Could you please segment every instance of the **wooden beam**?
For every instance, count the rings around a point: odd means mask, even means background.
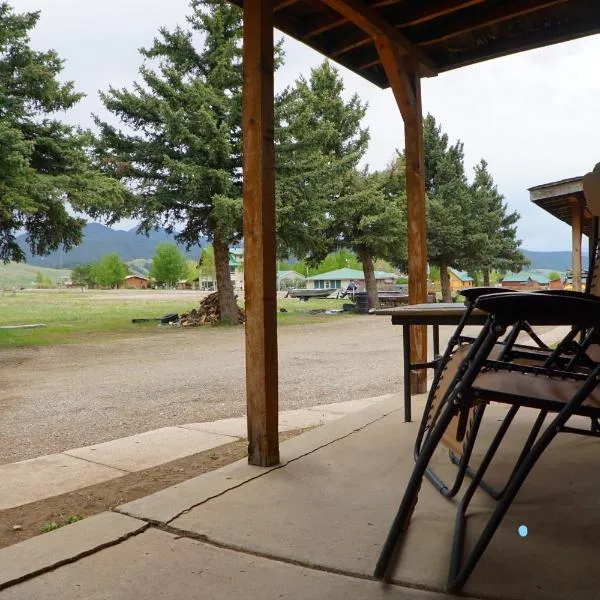
[[[363,64],[361,64],[358,68],[358,70],[365,70],[374,66],[381,64],[381,60],[380,59],[376,59]]]
[[[400,22],[394,25],[395,28],[400,30],[426,22],[483,2],[485,0],[439,0],[435,3],[429,3],[424,7],[420,7],[416,10],[399,17]],[[329,56],[334,58],[354,49],[372,42],[372,38],[362,36],[350,40]]]
[[[403,53],[411,56],[414,62],[418,64],[423,70],[424,74],[435,75],[437,71],[435,64],[424,52],[414,45],[381,16],[375,9],[359,0],[321,0],[326,4],[364,31],[371,37],[384,37],[397,47]]]
[[[482,10],[481,14],[468,18],[462,18],[459,20],[457,16],[454,21],[443,28],[447,33],[430,38],[425,35],[416,42],[421,47],[425,47],[443,42],[476,30],[487,27],[553,6],[567,2],[568,0],[515,0],[508,2],[504,2],[495,9],[491,10]]]
[[[278,428],[278,375],[276,303],[275,201],[273,9],[273,0],[244,0],[243,78],[243,159],[244,243],[245,265],[244,269],[246,328],[246,377],[248,444],[248,460],[251,465],[271,466],[279,463]]]
[[[457,46],[452,53],[441,56],[436,63],[440,72],[448,71],[500,57],[570,41],[600,33],[600,3],[586,4],[580,12],[567,22],[558,17],[549,17],[547,21],[540,20],[534,29],[511,31],[509,35],[489,39],[483,36],[478,40],[478,44],[469,48],[461,49]]]
[[[273,11],[277,12],[300,1],[301,0],[275,0],[275,4],[273,8]]]
[[[426,226],[425,171],[420,77],[417,66],[398,52],[397,48],[384,37],[377,37],[375,41],[381,60],[404,122],[407,198],[409,303],[414,304],[427,302],[427,249]],[[412,326],[411,331],[411,363],[427,362],[427,330],[425,326]],[[411,373],[412,389],[416,393],[425,393],[427,388],[426,370]]]
[[[335,16],[317,26],[308,26],[304,38],[307,39],[314,37],[326,32],[347,24],[350,22],[347,18],[340,18],[339,16]],[[403,0],[380,0],[373,3],[369,6],[376,8],[396,3]]]
[[[574,291],[582,291],[582,238],[583,216],[583,206],[575,199],[572,203],[572,285]]]

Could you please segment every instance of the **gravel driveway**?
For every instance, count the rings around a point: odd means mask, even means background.
[[[29,458],[113,439],[161,427],[245,415],[243,329],[203,329],[160,332],[133,338],[105,338],[98,343],[4,350],[0,352],[0,464]],[[401,390],[401,328],[391,326],[388,317],[360,316],[323,323],[285,326],[279,329],[280,381],[280,406],[282,410],[378,395]]]

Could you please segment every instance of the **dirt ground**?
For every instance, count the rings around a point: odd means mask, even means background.
[[[0,464],[26,459],[135,434],[165,426],[245,415],[244,333],[242,328],[203,328],[199,329],[151,333],[142,337],[105,336],[97,343],[0,350]],[[280,386],[280,409],[284,410],[378,395],[400,390],[401,378],[401,328],[392,326],[388,317],[362,316],[337,320],[333,315],[331,322],[288,326],[279,328]]]

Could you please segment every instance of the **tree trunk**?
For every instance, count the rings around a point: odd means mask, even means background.
[[[233,325],[239,325],[236,300],[230,274],[229,265],[229,246],[221,239],[216,234],[213,243],[217,286],[219,297],[219,304],[221,317],[221,321],[230,323]]]
[[[483,286],[486,287],[490,287],[490,270],[488,269],[484,269],[483,272]]]
[[[374,308],[379,308],[377,282],[376,282],[373,258],[368,252],[358,252],[359,258],[362,264],[365,278],[365,284],[367,295],[369,309]]]
[[[440,267],[440,274],[442,297],[442,302],[452,302],[452,299],[450,285],[450,279],[447,265],[443,264]]]

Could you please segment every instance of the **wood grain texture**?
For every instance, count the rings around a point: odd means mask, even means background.
[[[439,0],[435,3],[429,3],[425,6],[419,5],[414,10],[399,14],[400,21],[393,26],[400,30],[425,23],[474,5],[480,4],[485,0]],[[372,42],[372,38],[363,36],[349,36],[347,35],[343,38],[331,40],[332,45],[337,49],[330,53],[331,58],[338,57],[349,51]],[[335,27],[345,24],[348,20],[344,19],[336,22]],[[371,6],[378,7],[382,4],[378,2]]]
[[[425,186],[423,134],[420,76],[417,67],[406,58],[400,55],[394,46],[383,36],[376,38],[376,46],[404,121],[408,216],[408,258],[409,304],[425,303],[427,299],[427,252]],[[412,326],[411,331],[411,363],[427,362],[427,331],[425,326]],[[426,371],[412,372],[412,388],[416,394],[426,392]]]
[[[432,75],[438,73],[435,64],[425,53],[413,44],[387,21],[373,8],[357,0],[321,0],[326,4],[364,31],[371,37],[384,36],[402,52],[411,56],[414,62],[418,64],[425,74]]]
[[[273,0],[244,0],[244,85],[243,90],[244,224],[246,339],[246,381],[248,428],[248,462],[258,466],[271,466],[279,463],[278,424],[278,373],[276,307],[275,199],[274,120]]]

